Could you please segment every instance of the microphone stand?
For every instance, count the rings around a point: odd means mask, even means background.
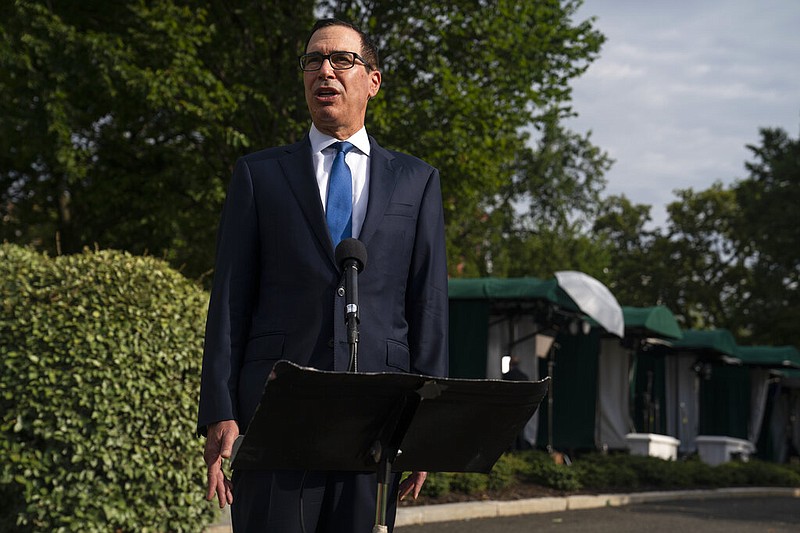
[[[365,268],[367,257],[366,246],[359,240],[352,238],[343,239],[335,248],[335,263],[341,267],[344,280],[345,310],[345,320],[350,357],[348,372],[358,372],[358,352],[359,332],[358,327],[360,320],[358,302],[358,273]]]
[[[346,298],[345,315],[345,319],[347,331],[347,339],[350,355],[349,372],[358,372],[358,359],[359,325],[360,321],[358,303],[358,285],[357,281],[358,267],[356,261],[347,261],[344,266],[345,288]]]

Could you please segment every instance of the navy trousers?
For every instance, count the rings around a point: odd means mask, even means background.
[[[233,531],[237,533],[370,533],[375,523],[377,481],[376,474],[340,472],[309,472],[276,470],[272,471],[235,471],[233,475],[233,490],[234,502],[231,508]],[[391,532],[395,521],[399,475],[393,473],[387,513],[387,524]]]

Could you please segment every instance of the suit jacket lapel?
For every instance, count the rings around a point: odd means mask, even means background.
[[[310,142],[307,135],[303,141],[288,147],[288,154],[279,160],[284,175],[313,231],[329,258],[331,263],[335,265],[333,247],[319,194],[320,194],[312,162]]]
[[[379,226],[381,222],[395,188],[397,178],[392,163],[393,157],[389,152],[378,145],[374,138],[370,137],[371,149],[369,197],[366,216],[358,239],[366,244]]]

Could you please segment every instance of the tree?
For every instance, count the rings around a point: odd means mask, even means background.
[[[754,342],[760,343],[800,345],[800,335],[797,330],[797,324],[800,319],[800,185],[800,138],[792,140],[784,130],[767,128],[760,130],[760,145],[747,145],[755,160],[745,163],[750,177],[737,183],[733,189],[738,207],[736,233],[739,252],[752,274],[739,291],[740,304],[735,316],[737,327]]]
[[[626,196],[609,196],[601,202],[592,230],[598,237],[602,247],[607,250],[610,257],[607,268],[608,286],[617,299],[627,305],[647,307],[658,303],[663,296],[658,293],[658,287],[653,284],[655,264],[648,256],[652,253],[657,232],[647,230],[646,225],[651,221],[650,206],[641,204],[633,204]]]
[[[704,191],[677,190],[678,200],[668,206],[669,220],[665,230],[645,231],[645,225],[649,218],[649,207],[632,205],[624,198],[607,199],[594,228],[611,246],[610,286],[620,300],[633,305],[667,305],[686,328],[720,327],[730,329],[743,343],[786,344],[800,345],[796,325],[800,317],[800,211],[800,140],[792,139],[781,129],[761,129],[761,145],[748,145],[754,159],[744,164],[750,175],[725,187],[719,181]]]
[[[628,305],[642,306],[663,305],[669,308],[685,328],[729,327],[737,287],[746,272],[734,250],[733,229],[736,206],[734,194],[719,183],[704,191],[696,192],[691,189],[675,191],[679,199],[667,206],[669,217],[666,229],[649,231],[644,227],[650,219],[648,206],[631,204],[625,197],[611,197],[605,202],[602,213],[595,223],[595,228],[608,242],[612,250],[609,286],[619,300]]]
[[[313,2],[190,2],[185,1],[48,3],[21,0],[2,8],[0,42],[0,186],[3,239],[32,243],[56,253],[72,253],[89,244],[162,255],[194,276],[211,268],[214,236],[230,168],[237,155],[267,143],[295,138],[306,109],[294,86],[300,80],[295,65],[300,39],[312,19]]]
[[[482,275],[488,273],[488,261],[498,248],[487,240],[487,235],[503,234],[502,222],[508,215],[498,216],[493,212],[517,190],[509,191],[509,183],[538,178],[527,173],[536,154],[531,146],[530,130],[546,128],[568,134],[558,127],[558,120],[569,114],[570,80],[583,72],[598,53],[603,39],[588,20],[575,24],[572,19],[580,3],[541,0],[535,2],[451,0],[434,4],[418,0],[381,3],[357,1],[324,2],[330,13],[359,21],[376,37],[383,52],[384,83],[378,98],[372,103],[367,126],[384,144],[419,156],[440,168],[446,214],[449,265],[452,275]],[[563,205],[566,196],[551,179],[551,196],[540,201],[533,197],[527,211],[539,211],[552,200]]]
[[[369,109],[368,128],[384,145],[423,157],[441,170],[451,270],[475,274],[488,273],[487,260],[502,253],[502,243],[486,238],[525,229],[525,243],[536,236],[521,220],[532,213],[567,213],[585,207],[601,183],[596,175],[575,182],[566,170],[598,163],[588,138],[577,137],[559,124],[569,114],[570,82],[596,58],[603,39],[589,21],[573,22],[579,1],[540,0],[533,2],[451,0],[446,2],[285,1],[191,1],[50,3],[22,0],[0,8],[0,144],[2,238],[68,254],[91,244],[159,255],[194,277],[211,268],[215,230],[232,162],[242,153],[299,139],[309,126],[296,60],[315,15],[335,15],[354,20],[376,37],[383,52],[384,86]],[[523,218],[513,221],[522,191],[548,194],[523,198]],[[545,141],[536,149],[529,132],[538,130]],[[569,161],[559,169],[559,156]],[[501,272],[520,267],[502,265]],[[494,225],[511,221],[507,229]]]
[[[696,193],[691,189],[677,191],[679,200],[670,204],[667,209],[670,219],[661,249],[656,248],[671,270],[669,296],[664,299],[665,304],[681,317],[685,325],[692,328],[713,327],[732,327],[731,314],[736,305],[737,289],[748,274],[741,257],[737,253],[734,239],[737,211],[734,193],[718,182],[707,190]],[[664,254],[663,250],[669,250],[669,255]]]
[[[491,260],[492,274],[497,275],[549,277],[554,271],[568,269],[584,271],[602,279],[609,255],[601,242],[590,233],[591,223],[597,215],[601,192],[605,185],[604,174],[612,164],[607,155],[591,143],[590,134],[583,136],[567,130],[559,123],[557,113],[543,117],[542,131],[534,149],[525,152],[511,181],[502,186],[489,215],[494,223],[486,225],[484,237]]]

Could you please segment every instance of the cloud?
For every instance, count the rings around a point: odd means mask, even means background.
[[[573,86],[573,109],[580,115],[568,124],[577,131],[593,131],[593,141],[617,161],[608,174],[607,194],[625,194],[634,202],[652,205],[655,225],[663,226],[667,218],[663,207],[675,200],[674,189],[707,189],[716,179],[728,183],[745,176],[743,164],[751,156],[744,145],[758,142],[761,127],[780,127],[797,136],[800,122],[800,70],[795,63],[800,55],[800,40],[796,36],[800,21],[800,3],[795,0],[725,0],[653,2],[614,0],[587,0],[577,15],[578,21],[596,15],[596,27],[608,38],[599,58]]]

